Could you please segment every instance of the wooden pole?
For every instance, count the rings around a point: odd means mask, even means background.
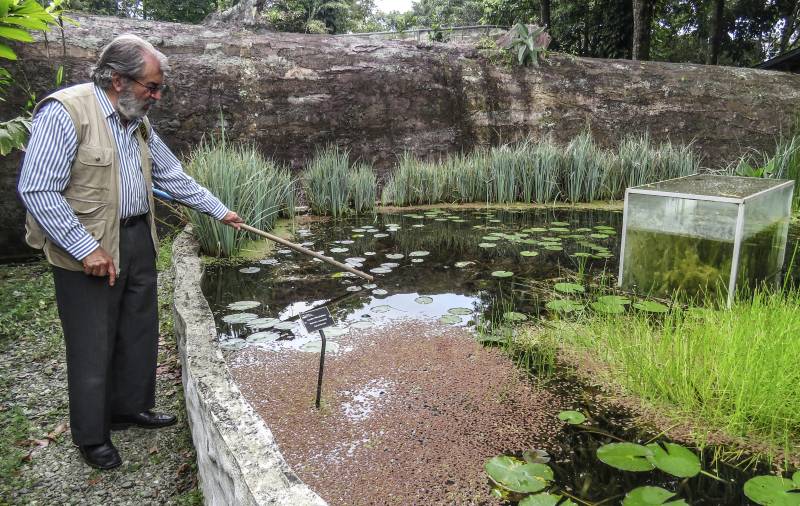
[[[245,230],[254,234],[261,236],[304,254],[311,256],[345,271],[349,272],[369,281],[373,281],[374,277],[368,274],[358,270],[346,264],[342,263],[299,245],[291,242],[279,237],[260,230],[245,224],[241,224],[241,229]]]

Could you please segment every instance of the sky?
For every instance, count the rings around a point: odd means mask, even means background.
[[[410,11],[412,7],[412,0],[375,0],[376,9],[385,12],[396,11],[403,12]]]

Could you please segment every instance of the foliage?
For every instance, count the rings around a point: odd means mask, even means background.
[[[314,213],[340,218],[351,212],[374,212],[376,201],[376,179],[372,167],[360,161],[350,168],[348,153],[333,145],[329,145],[317,151],[302,176],[303,188],[306,200]]]
[[[524,66],[530,64],[534,66],[539,66],[539,58],[540,54],[545,52],[550,42],[550,37],[546,32],[544,27],[517,23],[510,29],[509,36],[502,44],[503,46],[514,54],[519,65]]]
[[[186,171],[230,208],[235,209],[246,223],[256,228],[267,231],[272,228],[279,214],[289,214],[293,212],[293,182],[288,170],[265,158],[253,147],[227,144],[224,137],[201,143],[191,154]],[[228,257],[236,255],[247,240],[247,235],[206,215],[190,210],[189,218],[202,249],[207,255]]]
[[[785,179],[795,180],[795,186],[793,200],[793,207],[796,211],[800,206],[800,135],[795,135],[790,138],[782,138],[776,145],[775,154],[770,157],[768,154],[756,151],[744,154],[733,164],[728,168],[729,172],[736,175],[750,177]]]
[[[349,186],[348,191],[350,203],[355,213],[374,212],[376,203],[376,179],[374,171],[372,167],[363,163],[358,163],[348,171]]]

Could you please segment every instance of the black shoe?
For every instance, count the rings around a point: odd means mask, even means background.
[[[133,426],[149,429],[156,429],[174,425],[177,420],[176,416],[162,413],[155,413],[149,410],[140,413],[129,415],[117,415],[112,417],[111,422],[111,430],[123,430]]]
[[[85,462],[90,466],[98,469],[107,470],[115,468],[121,465],[122,461],[118,452],[110,440],[103,443],[95,445],[79,445],[78,449]]]

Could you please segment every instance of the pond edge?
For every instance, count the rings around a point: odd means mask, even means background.
[[[189,226],[174,239],[172,251],[172,272],[174,276],[173,308],[175,331],[181,364],[187,415],[197,456],[199,480],[206,504],[277,505],[326,505],[324,501],[297,477],[283,457],[271,431],[242,395],[232,378],[216,339],[217,332],[210,306],[200,290],[204,269],[198,256],[199,246]]]

